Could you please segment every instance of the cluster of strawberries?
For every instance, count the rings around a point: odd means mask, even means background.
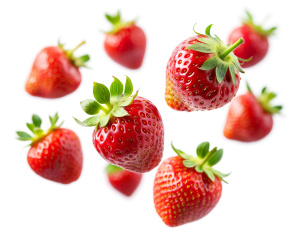
[[[94,146],[103,159],[111,163],[105,168],[111,185],[127,196],[131,195],[139,185],[143,173],[150,171],[159,165],[154,182],[154,202],[157,213],[168,226],[177,226],[197,220],[208,214],[216,205],[221,197],[222,183],[227,175],[212,168],[222,159],[223,149],[211,148],[208,142],[203,142],[197,147],[196,156],[189,155],[171,145],[177,156],[168,158],[161,163],[164,147],[164,130],[162,118],[156,106],[148,100],[133,92],[133,84],[128,76],[124,87],[120,80],[114,77],[109,89],[101,83],[94,83],[93,91],[94,99],[88,99],[81,102],[81,107],[90,117],[83,121],[74,118],[78,124],[87,127],[94,127],[92,138]],[[198,35],[186,39],[175,48],[168,62],[166,72],[166,87],[165,100],[170,107],[179,111],[213,110],[222,107],[234,98],[240,85],[240,73],[244,73],[241,67],[250,67],[261,61],[268,51],[268,36],[274,32],[275,28],[267,30],[254,24],[251,15],[247,13],[248,17],[241,26],[231,33],[227,45],[216,35],[210,35],[212,24],[207,27],[204,34],[193,31]],[[58,114],[50,118],[51,126],[46,132],[41,129],[41,120],[37,115],[33,115],[32,122],[26,125],[32,133],[17,132],[19,140],[32,142],[27,158],[30,167],[40,176],[59,183],[67,184],[77,180],[81,174],[83,158],[80,141],[75,133],[58,125]],[[81,81],[80,67],[84,67],[90,56],[75,57],[74,52],[83,42],[72,50],[66,50],[60,42],[58,47],[46,47],[37,56],[26,84],[26,91],[33,96],[48,98],[58,98],[69,94],[77,89]],[[223,134],[229,139],[247,142],[261,140],[272,130],[272,114],[279,113],[281,106],[273,106],[269,103],[277,95],[264,89],[259,97],[255,97],[248,86],[249,92],[232,100]],[[142,29],[135,25],[135,22],[122,22],[119,12],[116,16],[105,15],[113,25],[113,30],[107,33],[104,45],[107,54],[116,62],[128,68],[136,69],[141,66],[145,52],[146,38]]]

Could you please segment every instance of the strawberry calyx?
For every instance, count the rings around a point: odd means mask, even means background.
[[[49,116],[50,121],[51,125],[49,129],[46,131],[42,130],[41,127],[42,121],[40,117],[38,115],[34,114],[33,113],[32,119],[32,123],[27,123],[28,130],[29,129],[32,133],[34,135],[31,135],[25,132],[21,131],[17,131],[18,138],[16,139],[23,141],[31,141],[31,145],[35,142],[44,137],[54,130],[55,129],[60,128],[63,123],[63,122],[58,125],[57,124],[59,118],[57,112],[53,117]]]
[[[205,34],[197,33],[193,27],[195,33],[202,36],[206,36],[208,38],[197,38],[198,42],[194,44],[187,47],[189,49],[204,53],[211,53],[212,57],[206,60],[199,69],[204,70],[210,70],[216,67],[216,74],[217,80],[219,84],[223,81],[228,70],[229,69],[230,74],[232,83],[235,84],[236,80],[236,76],[235,71],[237,70],[242,73],[244,73],[240,65],[239,61],[244,62],[250,61],[252,59],[250,58],[246,60],[236,57],[232,51],[242,44],[244,41],[241,37],[238,41],[231,45],[229,44],[224,44],[220,38],[216,34],[215,37],[211,36],[210,31],[213,23],[206,28]]]
[[[126,76],[126,80],[124,92],[123,94],[123,90],[124,87],[122,83],[118,78],[114,77],[113,76],[114,80],[110,86],[110,91],[105,85],[98,83],[94,82],[93,93],[95,100],[91,99],[84,100],[80,103],[83,110],[88,114],[93,116],[81,122],[78,119],[74,118],[77,123],[83,126],[88,127],[95,126],[95,130],[99,127],[105,127],[108,123],[111,118],[118,117],[123,117],[129,114],[124,108],[125,106],[129,106],[138,95],[138,90],[132,97],[131,95],[133,92],[133,86],[130,78]]]
[[[276,98],[277,94],[273,92],[268,91],[267,88],[268,87],[264,87],[261,92],[261,93],[257,98],[257,99],[262,107],[265,111],[271,114],[280,114],[281,109],[284,108],[280,105],[276,105],[276,106],[271,105],[271,101],[275,98]],[[247,88],[249,92],[253,93],[247,81]]]
[[[250,26],[254,31],[258,33],[262,36],[267,37],[274,34],[274,33],[277,28],[278,27],[272,27],[268,29],[264,29],[262,25],[258,25],[254,23],[253,18],[253,16],[249,13],[251,12],[246,11],[246,13],[247,17],[244,19],[243,24]]]
[[[136,22],[134,21],[128,21],[126,22],[121,19],[120,11],[119,10],[115,16],[111,15],[105,14],[106,19],[113,25],[113,27],[111,31],[105,32],[108,34],[114,34],[121,30],[121,29],[126,28],[134,24]]]
[[[215,180],[215,176],[216,176],[221,180],[227,183],[223,178],[227,177],[230,174],[224,174],[212,168],[215,165],[220,161],[223,155],[223,149],[217,149],[217,147],[213,148],[210,152],[209,149],[209,142],[204,142],[200,144],[199,144],[196,151],[197,156],[192,156],[187,154],[180,150],[175,148],[171,142],[171,145],[173,149],[177,154],[179,156],[183,159],[183,165],[188,168],[195,168],[196,171],[200,173],[204,172],[210,179],[210,180],[214,182]]]
[[[59,40],[58,45],[58,47],[62,49],[66,55],[66,56],[72,63],[72,64],[78,68],[81,67],[87,67],[86,64],[90,59],[89,55],[86,54],[79,57],[75,57],[74,54],[74,53],[78,48],[86,43],[87,42],[83,41],[74,48],[71,50],[66,50],[64,47],[65,44],[62,44]]]
[[[106,173],[109,175],[114,174],[114,173],[123,171],[125,170],[117,166],[110,164],[109,163],[105,169]]]

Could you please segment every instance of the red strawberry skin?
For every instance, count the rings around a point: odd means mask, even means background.
[[[255,31],[252,27],[246,24],[243,25],[233,30],[228,39],[228,43],[233,43],[239,39],[239,38],[243,38],[245,43],[238,48],[233,51],[236,56],[243,59],[248,59],[252,57],[251,61],[242,63],[242,67],[245,68],[250,67],[256,64],[262,60],[266,55],[268,51],[269,45],[268,38]]]
[[[76,181],[79,177],[81,173],[83,160],[83,156],[80,141],[77,135],[72,131],[67,129],[59,128],[52,131],[44,137],[34,142],[29,151],[27,157],[28,162],[33,171],[37,174],[46,179],[61,183],[66,184]]]
[[[126,196],[131,196],[136,189],[140,183],[142,176],[142,174],[138,173],[132,172],[122,169],[122,170],[114,172],[115,173],[108,174],[108,179],[112,186],[117,190]]]
[[[199,219],[207,215],[217,204],[221,196],[222,188],[221,181],[216,177],[214,182],[210,180],[204,172],[200,173],[196,172],[195,169],[187,168],[183,165],[183,159],[178,156],[164,160],[157,171],[154,182],[154,200],[155,208],[158,214],[167,226],[174,227],[182,225]]]
[[[64,51],[59,47],[46,47],[38,53],[33,64],[31,72],[25,86],[26,91],[30,94],[34,96],[46,98],[59,98],[69,94],[76,90],[79,86],[81,82],[81,74],[78,67],[74,66],[70,60],[67,57]]]
[[[255,96],[250,92],[246,93],[246,94],[238,96],[231,104],[228,114],[224,130],[224,135],[226,138],[246,142],[250,142],[259,140],[263,138],[269,134],[272,128],[273,124],[273,120],[271,114],[265,111]]]
[[[215,68],[211,70],[205,71],[199,69],[205,61],[212,57],[212,54],[199,52],[194,50],[188,50],[187,47],[199,42],[196,38],[202,38],[205,36],[198,35],[187,39],[178,45],[173,52],[168,62],[166,72],[166,80],[167,86],[166,88],[165,99],[168,105],[172,108],[179,111],[213,110],[223,106],[232,100],[238,90],[240,82],[240,75],[236,70],[236,85],[232,83],[229,71],[228,70],[224,80],[219,84],[216,79]]]
[[[105,40],[104,45],[105,50],[108,55],[116,62],[127,68],[132,69],[138,69],[142,64],[146,48],[146,37],[144,31],[139,27],[134,24],[129,26],[122,29],[115,33],[108,33]]]
[[[142,173],[150,171],[160,163],[162,157],[164,144],[164,131],[162,119],[156,107],[148,100],[141,97],[136,97],[131,105],[124,107],[129,115],[124,117],[116,117],[109,122],[104,128],[98,128],[93,134],[93,143],[96,149],[103,158],[110,163],[130,171]]]

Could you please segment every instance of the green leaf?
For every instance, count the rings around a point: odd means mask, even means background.
[[[204,172],[203,171],[203,169],[201,165],[197,165],[195,168],[196,171],[200,173]]]
[[[98,83],[94,82],[93,93],[94,96],[97,101],[101,104],[109,104],[110,102],[110,93],[108,89],[105,85]]]
[[[245,73],[242,69],[238,60],[236,57],[233,57],[232,60],[235,66],[239,72],[244,73]]]
[[[204,142],[199,145],[198,146],[196,152],[198,157],[202,159],[206,156],[209,150],[209,142]]]
[[[110,119],[111,114],[107,114],[109,115],[102,116],[100,119],[100,122],[99,123],[100,127],[105,127],[108,123]]]
[[[27,123],[27,126],[29,130],[33,133],[35,133],[35,128],[37,127],[33,124]]]
[[[212,44],[210,45],[215,44],[214,40],[209,38],[197,38],[197,40],[203,43],[208,44]]]
[[[56,113],[53,117],[49,116],[50,121],[51,125],[51,127],[55,127],[56,124],[59,118],[58,113]]]
[[[26,133],[21,131],[18,131],[16,132],[19,137],[18,139],[22,141],[32,140],[32,136],[30,136],[30,135]]]
[[[205,173],[210,179],[210,180],[214,182],[215,178],[215,177],[212,171],[208,169],[204,168],[203,169]]]
[[[267,88],[268,87],[264,87],[261,92],[261,94],[264,94],[266,92]]]
[[[231,77],[231,79],[234,86],[236,82],[236,81],[235,66],[232,64],[229,65],[229,69]]]
[[[131,80],[127,75],[126,77],[126,81],[125,86],[124,97],[126,98],[130,97],[133,91],[133,85]]]
[[[223,80],[225,76],[228,69],[228,65],[220,61],[217,65],[216,70],[216,74],[218,83],[220,84]]]
[[[190,49],[201,52],[205,53],[209,53],[213,52],[214,49],[210,45],[202,43],[196,43],[190,46],[186,47],[186,49]]]
[[[32,117],[33,124],[37,127],[40,128],[41,126],[42,121],[40,117],[39,116],[34,114]]]
[[[230,175],[230,173],[228,174],[224,174],[214,169],[212,169],[210,170],[224,182],[227,183],[229,182],[227,182],[222,178],[224,178]]]
[[[120,22],[121,18],[120,16],[120,12],[118,11],[117,15],[113,16],[106,14],[105,15],[106,19],[111,23],[114,25],[115,25]]]
[[[78,58],[79,61],[83,63],[88,62],[90,59],[89,55],[85,54],[87,55],[84,55]]]
[[[211,24],[206,28],[205,33],[209,38],[213,38],[210,33],[211,27],[214,25],[212,24]]]
[[[83,110],[85,112],[90,115],[94,115],[99,113],[102,108],[102,106],[96,101],[92,99],[88,99],[86,100],[85,100],[80,103],[81,107]]]
[[[221,159],[223,155],[223,149],[219,149],[219,150],[212,154],[208,160],[207,162],[209,166],[213,166],[217,164]]]
[[[118,117],[123,117],[129,115],[127,111],[122,107],[119,107],[113,111],[112,114],[113,116]]]
[[[121,107],[128,106],[131,104],[132,104],[133,100],[137,97],[138,93],[138,90],[133,96],[129,97],[123,101],[120,101],[122,102],[118,105]]]
[[[110,88],[110,93],[111,101],[116,100],[120,98],[123,92],[123,85],[121,81],[115,77],[114,78],[113,76],[114,80],[111,85]]]
[[[246,86],[248,91],[252,93],[252,90],[247,80],[246,82]]]
[[[196,163],[194,161],[188,160],[184,160],[183,163],[184,166],[188,168],[191,168],[196,166]]]
[[[184,159],[189,159],[193,157],[189,155],[178,149],[177,149],[174,147],[172,141],[171,143],[172,149],[173,149],[176,154],[177,152],[177,155]]]
[[[97,115],[93,116],[87,119],[82,122],[79,120],[75,118],[74,119],[79,125],[87,127],[96,126],[99,122],[100,115]]]
[[[125,170],[117,166],[110,164],[109,163],[105,170],[107,174],[112,174],[116,172],[124,171]]]
[[[210,70],[214,68],[214,66],[215,68],[219,60],[219,58],[215,56],[211,58],[210,58],[204,62],[200,68],[198,69],[205,70]]]

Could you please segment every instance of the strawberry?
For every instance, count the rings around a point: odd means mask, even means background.
[[[237,39],[242,38],[244,39],[244,44],[240,47],[234,50],[235,55],[241,58],[247,59],[252,57],[252,60],[248,62],[244,62],[242,66],[245,68],[250,67],[256,64],[262,60],[266,55],[268,51],[269,46],[268,37],[273,34],[276,29],[276,26],[266,30],[261,26],[254,23],[252,15],[248,12],[246,12],[248,18],[243,21],[243,25],[234,29],[229,36],[228,40],[229,44],[235,42]]]
[[[116,166],[109,164],[106,169],[107,176],[110,183],[114,188],[126,196],[131,196],[138,186],[141,180],[142,176],[142,174],[128,171]]]
[[[276,97],[275,93],[267,91],[264,87],[259,97],[255,97],[250,88],[247,84],[248,90],[246,94],[238,96],[232,103],[229,110],[224,130],[224,136],[229,139],[241,141],[246,142],[250,142],[259,140],[263,138],[269,134],[273,125],[272,114],[279,113],[283,106],[271,106],[270,101]]]
[[[79,86],[81,82],[81,74],[78,67],[86,67],[85,63],[89,60],[89,56],[85,55],[78,58],[74,57],[73,52],[78,48],[85,43],[84,41],[72,50],[65,50],[63,44],[59,43],[57,47],[52,46],[45,48],[38,53],[33,64],[31,72],[25,86],[26,91],[31,95],[39,97],[48,98],[59,98],[69,94],[75,91]]]
[[[83,156],[80,141],[77,135],[72,130],[61,128],[61,124],[57,126],[58,116],[56,113],[55,116],[50,118],[51,126],[48,131],[44,131],[40,128],[42,121],[37,115],[33,115],[32,118],[33,123],[27,123],[27,126],[34,135],[34,137],[24,132],[17,131],[18,139],[24,141],[31,141],[31,147],[28,153],[27,158],[28,163],[34,172],[42,177],[59,183],[66,184],[76,181],[80,176],[82,168]]]
[[[166,89],[165,98],[168,105],[175,110],[182,111],[213,110],[221,107],[231,101],[235,95],[239,87],[240,79],[239,72],[244,72],[241,68],[237,57],[231,52],[244,42],[240,39],[232,45],[227,45],[222,42],[218,36],[212,37],[210,34],[211,24],[205,30],[206,35],[194,32],[199,35],[187,39],[178,45],[175,49],[167,65],[166,74]]]
[[[157,212],[167,226],[174,227],[182,225],[199,219],[207,215],[217,204],[221,196],[222,188],[221,180],[229,174],[223,174],[211,168],[221,160],[223,153],[222,149],[217,150],[216,147],[209,152],[209,142],[204,142],[197,147],[197,157],[191,156],[172,146],[178,156],[171,157],[163,161],[156,174],[154,182],[154,203]]]
[[[164,131],[162,119],[158,110],[149,100],[141,97],[137,97],[138,92],[132,96],[133,88],[131,80],[127,77],[125,86],[125,90],[123,94],[123,84],[115,76],[110,88],[110,92],[105,85],[98,83],[94,83],[93,93],[96,100],[88,99],[80,103],[81,107],[87,114],[94,115],[82,122],[75,118],[76,122],[83,126],[96,126],[93,135],[93,143],[96,149],[103,158],[110,163],[130,171],[142,173],[150,171],[158,165],[162,158],[164,143]]]
[[[130,69],[138,69],[142,64],[145,52],[146,46],[146,37],[144,31],[139,27],[135,25],[135,21],[125,22],[121,21],[120,12],[118,12],[116,16],[111,16],[107,14],[106,15],[107,20],[113,25],[113,29],[106,34],[104,45],[105,50],[109,57],[121,65]]]

